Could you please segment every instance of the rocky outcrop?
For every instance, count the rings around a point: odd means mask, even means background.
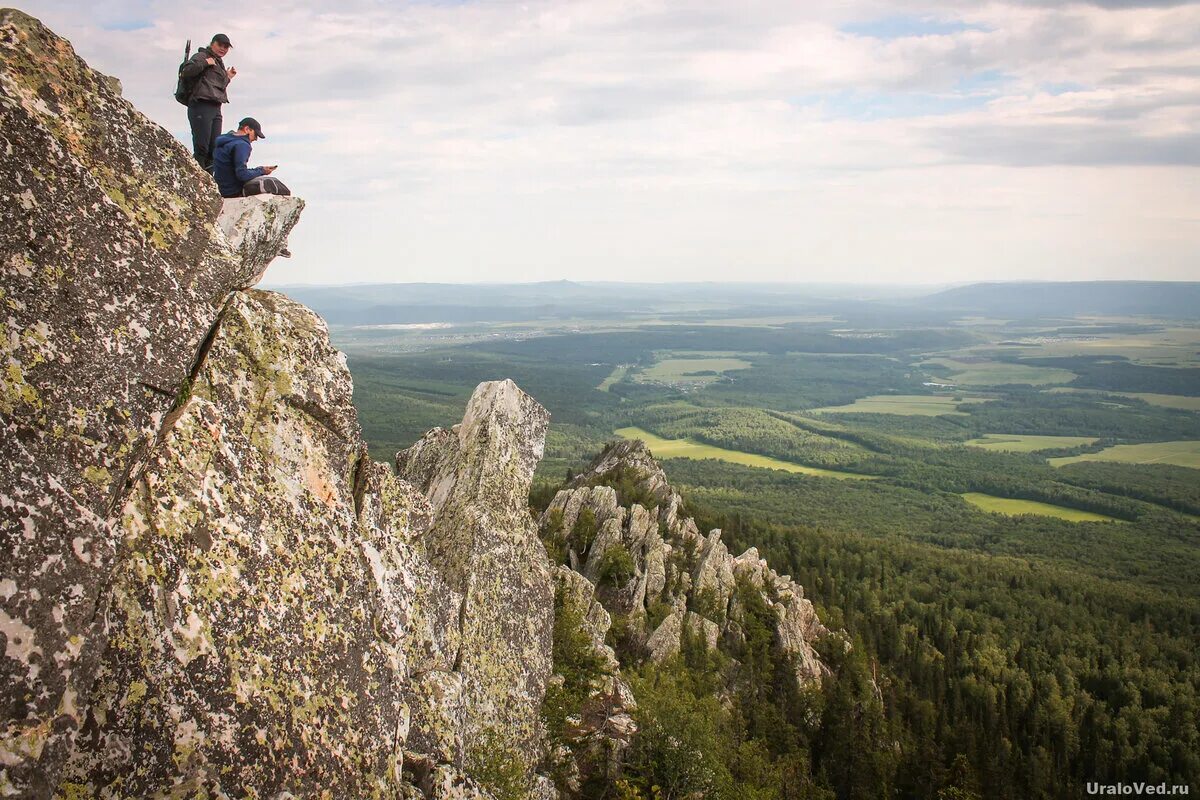
[[[570,720],[552,757],[561,787],[571,793],[599,773],[607,786],[620,778],[621,758],[636,732],[636,699],[620,672],[646,661],[662,664],[681,654],[685,644],[721,653],[736,670],[749,614],[763,615],[774,634],[774,646],[793,670],[798,686],[819,682],[826,671],[812,647],[827,632],[798,584],[770,569],[753,547],[735,559],[724,545],[719,529],[702,536],[694,521],[682,513],[683,501],[642,441],[610,443],[589,467],[554,497],[540,518],[540,534],[548,550],[558,561],[559,611],[583,620],[594,659],[603,668],[585,691],[580,712]],[[623,653],[615,653],[606,635],[617,618],[622,625]]]
[[[424,553],[443,581],[462,596],[460,646],[456,671],[462,678],[460,701],[468,717],[461,723],[468,760],[474,747],[505,748],[532,764],[540,745],[538,712],[550,673],[550,650],[553,621],[553,586],[550,568],[528,509],[528,493],[534,470],[542,455],[549,413],[509,380],[481,385],[469,403],[463,422],[452,430],[434,429],[410,449],[396,454],[397,473],[423,491],[434,509],[434,521],[422,539]]]
[[[356,472],[367,468],[343,356],[329,346],[323,323],[312,312],[273,293],[236,293],[222,317],[189,395],[168,418],[151,457],[119,511],[121,543],[107,598],[107,647],[92,691],[80,700],[87,716],[62,783],[89,796],[133,792],[141,794],[180,782],[214,796],[235,789],[264,793],[328,784],[365,797],[397,782],[407,724],[401,689],[408,673],[404,643],[409,620],[389,582],[411,562],[402,539],[362,526],[355,509]],[[358,502],[387,507],[388,532],[419,526],[428,520],[428,508],[419,496],[371,476]]]
[[[0,141],[3,148],[0,244],[4,311],[0,507],[1,795],[30,797],[243,796],[489,798],[489,789],[472,775],[478,764],[516,764],[527,776],[530,796],[553,798],[554,788],[533,773],[542,739],[539,708],[549,674],[554,580],[527,506],[529,483],[542,451],[548,413],[509,381],[481,384],[454,431],[435,431],[398,459],[404,475],[366,458],[344,356],[330,346],[325,325],[313,312],[277,294],[248,290],[283,246],[304,205],[295,197],[222,200],[182,146],[131,108],[59,38],[19,11],[0,16]]]
[[[286,244],[289,232],[297,223],[305,202],[297,197],[262,194],[250,197],[224,199],[217,221],[218,226],[241,267],[237,274],[239,288],[254,286],[261,280],[268,266]]]
[[[0,662],[0,770],[0,785],[47,792],[69,751],[104,645],[101,596],[111,577],[121,537],[117,525],[129,487],[148,460],[150,448],[188,380],[204,342],[230,291],[244,285],[246,276],[261,273],[296,214],[272,228],[243,232],[243,259],[226,247],[216,222],[222,199],[185,149],[121,98],[110,80],[87,67],[66,43],[21,11],[0,10],[0,425],[0,624],[6,655]]]
[[[799,684],[820,680],[823,668],[811,645],[827,632],[798,584],[770,569],[753,547],[735,558],[724,545],[719,529],[702,536],[692,519],[681,515],[682,500],[641,441],[625,441],[612,444],[570,486],[557,494],[541,518],[541,534],[546,541],[562,541],[566,550],[566,561],[594,584],[607,611],[624,616],[642,638],[649,659],[662,662],[678,653],[685,633],[698,637],[709,649],[722,647],[735,653],[745,612],[738,586],[754,591],[772,613],[777,645],[791,658]],[[628,560],[627,573],[617,585],[606,581],[604,563],[613,563],[610,552],[620,549]],[[579,537],[580,520],[599,529],[595,536]],[[619,497],[615,487],[621,487],[629,496]]]

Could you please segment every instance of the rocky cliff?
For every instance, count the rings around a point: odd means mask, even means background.
[[[304,209],[295,197],[223,201],[183,147],[121,99],[116,83],[85,66],[67,43],[21,12],[0,10],[0,424],[0,797],[331,797],[450,798],[573,795],[583,771],[620,768],[611,756],[636,733],[635,702],[606,637],[617,616],[649,660],[670,659],[690,634],[736,654],[744,591],[766,601],[801,682],[820,678],[809,642],[823,631],[799,588],[750,553],[733,559],[715,533],[701,535],[647,451],[631,444],[610,448],[534,522],[527,501],[550,415],[509,380],[479,385],[459,426],[433,430],[389,465],[369,461],[352,401],[351,375],[319,316],[281,295],[253,289]],[[565,737],[547,735],[546,700],[562,684],[553,644],[565,619],[582,631],[604,667]]]

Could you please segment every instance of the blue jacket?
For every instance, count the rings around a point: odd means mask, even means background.
[[[232,133],[227,133],[218,137],[213,155],[214,175],[221,195],[225,197],[241,197],[244,184],[249,181],[264,174],[263,168],[247,168],[247,161],[251,154],[252,148],[248,136],[243,136]]]

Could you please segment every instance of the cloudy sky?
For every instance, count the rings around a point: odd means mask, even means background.
[[[252,163],[271,163],[309,206],[292,242],[295,258],[271,267],[273,283],[335,283],[377,281],[720,280],[943,282],[981,279],[1200,278],[1200,2],[861,2],[618,0],[563,2],[433,2],[250,0],[216,3],[188,0],[29,0],[18,5],[67,37],[92,65],[122,79],[129,100],[185,140],[185,110],[170,97],[184,42],[204,43],[220,30],[236,45],[226,63],[238,67],[224,121],[255,115],[270,138],[256,146]]]

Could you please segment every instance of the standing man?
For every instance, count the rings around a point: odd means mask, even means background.
[[[181,70],[180,77],[186,81],[196,81],[188,102],[188,116],[192,131],[194,156],[202,167],[211,173],[216,140],[222,126],[221,105],[229,102],[226,89],[229,83],[237,74],[236,68],[226,68],[222,60],[232,47],[230,40],[224,33],[214,35],[208,48],[201,47]]]

